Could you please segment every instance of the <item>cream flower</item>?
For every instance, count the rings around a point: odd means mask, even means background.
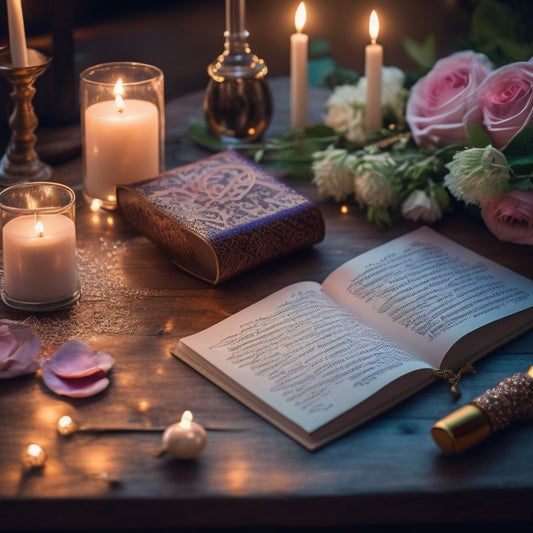
[[[366,79],[363,84],[360,79],[358,84],[354,85],[344,85],[336,87],[326,104],[327,108],[327,114],[325,123],[336,131],[345,135],[348,140],[352,142],[363,144],[366,139],[364,131],[364,111],[366,99]]]
[[[350,141],[362,145],[366,140],[364,119],[366,102],[367,82],[366,77],[361,77],[356,84],[337,86],[326,103],[327,113],[325,124],[342,134]],[[401,70],[395,67],[382,67],[382,105],[385,115],[394,120],[400,122],[404,121],[404,110],[408,92],[404,87],[405,75]]]
[[[501,194],[509,189],[510,171],[508,163],[504,154],[490,145],[485,148],[472,148],[457,152],[453,157],[452,161],[446,165],[449,171],[445,178],[444,184],[454,196],[468,204],[479,205],[484,198]]]
[[[357,201],[363,206],[365,205],[386,208],[392,206],[394,199],[393,183],[392,179],[397,166],[395,160],[387,153],[364,155],[356,164],[355,169],[356,173],[355,182],[355,193]]]
[[[312,182],[316,185],[320,196],[327,198],[332,198],[336,201],[341,201],[354,193],[354,176],[351,169],[355,156],[342,149],[336,149],[331,146],[324,151],[316,152],[313,154],[314,160],[312,164],[312,169],[314,177]]]

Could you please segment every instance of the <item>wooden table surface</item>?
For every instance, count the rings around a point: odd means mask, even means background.
[[[0,305],[0,317],[28,321],[40,333],[47,354],[73,337],[112,354],[116,360],[108,390],[88,399],[71,399],[53,394],[36,375],[4,380],[0,385],[0,530],[67,530],[116,529],[152,531],[167,528],[260,526],[297,527],[389,526],[396,529],[420,524],[446,528],[464,524],[482,529],[503,523],[528,530],[533,521],[533,424],[524,423],[493,435],[489,440],[459,457],[443,456],[429,434],[432,423],[514,372],[526,371],[532,363],[533,334],[527,334],[476,364],[477,374],[463,378],[461,400],[453,402],[447,383],[435,384],[380,417],[318,451],[311,454],[171,355],[169,350],[179,338],[209,326],[287,284],[306,279],[322,281],[329,272],[353,256],[414,228],[406,222],[384,232],[368,224],[356,207],[341,215],[338,204],[320,203],[326,222],[326,238],[321,244],[243,275],[215,288],[180,271],[149,241],[132,233],[117,212],[91,213],[81,196],[81,159],[71,158],[55,165],[54,179],[74,186],[78,193],[77,224],[78,260],[83,296],[72,310],[33,316]],[[191,409],[197,421],[209,428],[207,447],[198,459],[187,462],[152,455],[161,444],[161,432],[78,434],[63,438],[56,431],[56,420],[68,413],[81,424],[167,426],[179,420],[184,409]],[[437,231],[533,279],[532,248],[498,242],[479,221],[457,211],[434,226]],[[200,115],[201,93],[194,93],[167,104],[167,169],[207,154],[184,137],[189,118]],[[26,444],[37,442],[47,449],[48,458],[43,470],[24,472],[20,458]],[[43,134],[42,151],[50,149],[46,142],[72,152],[77,129]],[[287,80],[272,81],[278,107],[273,128],[285,128]],[[317,195],[312,185],[287,178],[287,182],[314,199]],[[325,94],[315,90],[312,100],[317,110]]]

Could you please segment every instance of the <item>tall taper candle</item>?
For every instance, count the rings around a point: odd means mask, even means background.
[[[307,124],[308,100],[308,36],[302,32],[306,17],[305,3],[301,2],[296,10],[295,19],[295,24],[297,33],[291,35],[291,74],[290,78],[291,96],[291,127],[296,129],[303,128]]]
[[[371,43],[365,47],[365,75],[367,82],[367,92],[365,116],[365,128],[367,135],[382,127],[382,109],[381,104],[382,82],[383,47],[376,43],[379,31],[379,20],[375,11],[371,12],[369,24],[369,31],[371,39]]]
[[[21,0],[7,0],[7,7],[9,34],[11,61],[12,65],[18,67],[23,67],[28,66],[27,47],[25,34]]]

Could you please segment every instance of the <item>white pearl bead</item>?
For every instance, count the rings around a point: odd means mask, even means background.
[[[181,422],[173,424],[165,429],[162,438],[164,449],[179,459],[191,459],[199,455],[204,449],[206,442],[206,433],[204,428],[200,425],[192,421],[192,414],[189,419],[185,412]]]

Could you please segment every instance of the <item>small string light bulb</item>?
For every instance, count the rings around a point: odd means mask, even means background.
[[[47,458],[47,454],[44,448],[40,445],[35,443],[30,443],[25,449],[22,454],[22,462],[24,467],[28,470],[39,468],[43,467],[45,463]]]

